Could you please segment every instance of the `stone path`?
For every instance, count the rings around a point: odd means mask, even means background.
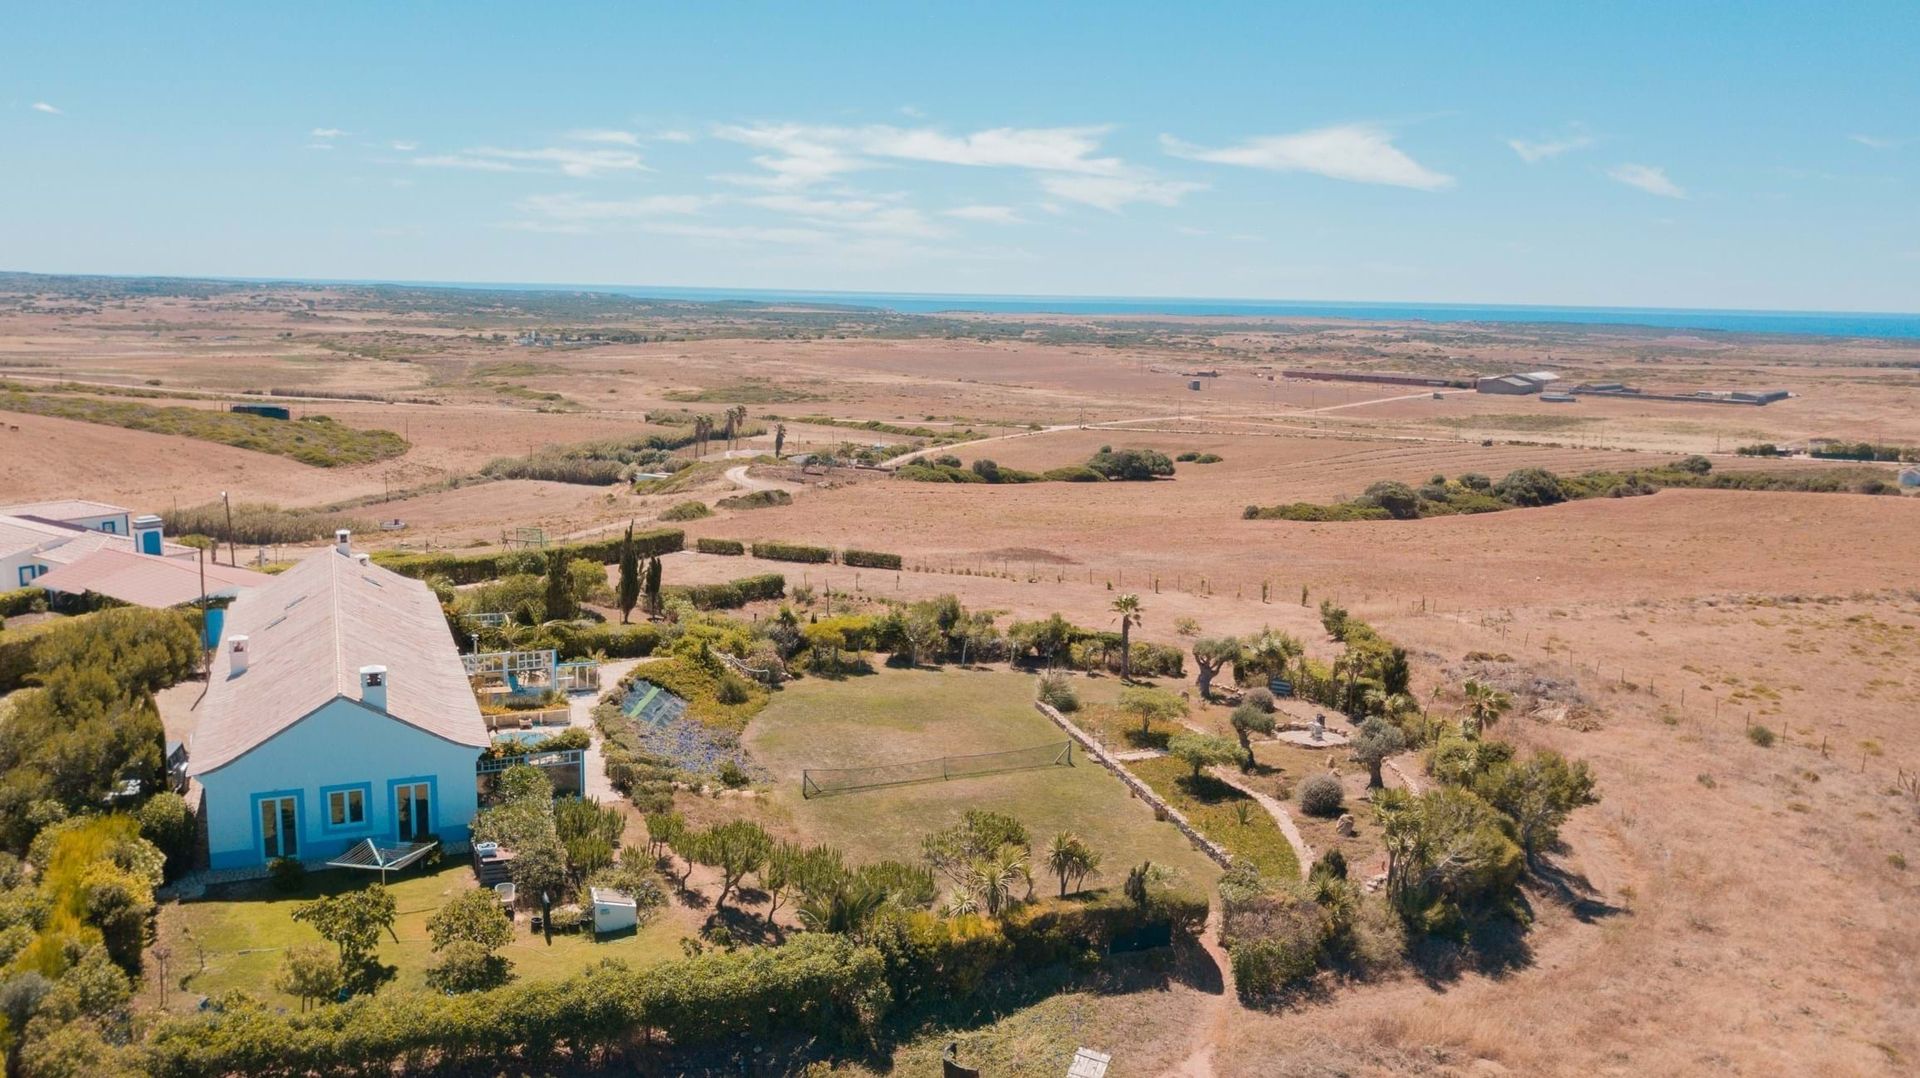
[[[569,696],[570,725],[585,728],[592,736],[592,742],[586,750],[583,764],[585,796],[604,802],[616,800],[619,796],[607,779],[601,747],[602,739],[592,719],[593,708],[617,690],[622,678],[644,659],[613,660],[599,666],[601,690],[597,693],[580,693]]]
[[[1306,877],[1315,859],[1315,851],[1305,840],[1285,806],[1278,800],[1248,785],[1238,773],[1228,768],[1216,766],[1208,770],[1212,776],[1246,794],[1269,813],[1295,852],[1302,879]]]

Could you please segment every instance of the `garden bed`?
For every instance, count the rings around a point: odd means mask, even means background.
[[[1127,768],[1159,794],[1211,840],[1228,850],[1235,858],[1250,859],[1266,879],[1297,879],[1301,873],[1298,859],[1288,841],[1268,812],[1248,795],[1208,775],[1194,780],[1189,764],[1170,756],[1128,763]]]

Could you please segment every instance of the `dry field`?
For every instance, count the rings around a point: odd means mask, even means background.
[[[1352,497],[1374,481],[1546,466],[1563,472],[1648,465],[1719,447],[1716,468],[1756,467],[1734,445],[1826,435],[1920,444],[1920,346],[1891,343],[1517,327],[1107,319],[1113,341],[1046,336],[1099,330],[1081,319],[1024,319],[1005,336],[717,335],[706,324],[639,321],[646,343],[528,350],[490,339],[540,322],[342,308],[316,292],[316,306],[148,298],[82,315],[0,312],[0,374],[230,393],[273,386],[376,393],[441,403],[299,402],[345,423],[404,432],[414,448],[384,464],[327,470],[220,445],[31,416],[0,416],[0,498],[93,497],[151,510],[218,498],[310,505],[429,485],[546,444],[641,433],[650,408],[721,409],[668,396],[763,382],[796,399],[750,405],[751,414],[812,415],[1012,434],[1031,426],[1095,424],[952,449],[1031,470],[1081,462],[1102,444],[1216,452],[1225,460],[1148,484],[936,485],[755,464],[753,476],[798,488],[792,506],[720,514],[685,525],[690,535],[785,539],[901,552],[910,568],[899,574],[682,554],[667,559],[667,582],[712,581],[771,570],[869,602],[956,593],[968,606],[1107,626],[1115,593],[1144,594],[1143,639],[1176,644],[1175,620],[1192,617],[1210,634],[1280,627],[1324,647],[1311,603],[1335,597],[1413,651],[1419,695],[1449,709],[1467,652],[1506,653],[1517,675],[1548,677],[1573,707],[1508,719],[1509,735],[1593,760],[1605,799],[1570,827],[1563,888],[1533,892],[1536,927],[1512,969],[1340,987],[1275,1014],[1254,1013],[1181,988],[1158,1021],[1135,1021],[1139,999],[1079,995],[1004,1018],[1013,1036],[1066,1008],[1127,1058],[1194,1074],[1896,1074],[1920,1064],[1920,800],[1896,790],[1898,771],[1920,772],[1920,599],[1909,579],[1920,553],[1920,502],[1907,498],[1683,490],[1472,517],[1334,525],[1240,520],[1243,505]],[[366,515],[409,519],[406,542],[468,546],[529,523],[562,535],[652,519],[673,502],[738,492],[717,470],[701,486],[668,496],[532,481],[463,486],[367,507]],[[1765,408],[1586,400],[1576,404],[1267,379],[1262,368],[1302,366],[1445,372],[1549,368],[1657,387],[1784,386],[1800,396]],[[903,439],[792,423],[787,448]],[[1195,393],[1175,371],[1221,369]],[[1746,736],[1751,721],[1778,735],[1769,749]]]

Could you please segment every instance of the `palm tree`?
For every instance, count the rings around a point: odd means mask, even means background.
[[[1246,665],[1269,678],[1285,676],[1291,666],[1304,652],[1299,640],[1286,633],[1266,630],[1247,644]]]
[[[1132,593],[1119,595],[1112,603],[1110,609],[1119,615],[1122,654],[1121,659],[1121,675],[1123,680],[1130,680],[1131,666],[1130,639],[1130,629],[1140,623],[1144,611],[1139,595]]]
[[[866,926],[886,903],[888,894],[886,890],[850,876],[831,888],[809,894],[794,910],[798,919],[807,930],[848,935],[858,939]]]
[[[730,409],[728,413],[728,420],[730,440],[734,442],[736,447],[739,439],[744,436],[744,430],[748,414],[748,408],[742,403]]]
[[[1471,732],[1476,735],[1495,724],[1512,707],[1513,701],[1511,695],[1494,687],[1473,679],[1468,679],[1463,686]]]
[[[1049,867],[1059,880],[1060,896],[1064,898],[1068,893],[1070,883],[1076,891],[1084,878],[1097,870],[1100,859],[1079,837],[1071,832],[1063,831],[1054,836],[1048,850],[1047,861]]]
[[[972,862],[966,877],[966,889],[988,916],[996,917],[1014,903],[1013,886],[1024,880],[1031,890],[1032,879],[1027,863],[1027,851],[1011,843],[1001,847],[993,856]]]

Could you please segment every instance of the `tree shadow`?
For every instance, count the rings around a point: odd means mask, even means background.
[[[1540,856],[1530,866],[1529,879],[1545,898],[1562,906],[1581,922],[1591,924],[1608,917],[1627,912],[1627,907],[1607,901],[1586,877],[1545,856]]]
[[[1533,920],[1531,908],[1524,895],[1518,895],[1513,913],[1483,916],[1469,921],[1457,935],[1421,935],[1410,938],[1406,953],[1409,965],[1428,987],[1442,991],[1466,974],[1472,973],[1499,979],[1533,966],[1535,955],[1529,936],[1529,928]]]

